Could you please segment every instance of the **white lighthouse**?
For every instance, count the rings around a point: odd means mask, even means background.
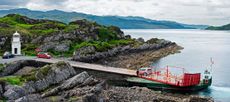
[[[21,55],[21,44],[20,35],[17,31],[13,34],[12,43],[12,54],[17,55]]]

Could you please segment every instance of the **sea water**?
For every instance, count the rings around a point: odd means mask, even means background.
[[[130,35],[135,38],[141,37],[148,41],[151,38],[157,38],[169,40],[174,42],[185,48],[181,52],[176,54],[165,57],[153,63],[154,66],[159,67],[172,66],[176,66],[186,68],[186,71],[195,73],[198,72],[203,73],[205,69],[211,69],[211,63],[210,58],[212,58],[214,63],[212,66],[212,74],[213,82],[211,86],[207,89],[196,93],[195,94],[214,97],[215,101],[230,102],[230,31],[217,31],[203,30],[181,29],[122,29],[126,35]]]

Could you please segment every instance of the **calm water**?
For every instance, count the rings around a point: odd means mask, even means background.
[[[203,72],[206,68],[210,68],[210,58],[212,57],[214,61],[213,69],[212,70],[213,82],[212,86],[208,89],[198,93],[197,94],[214,97],[213,98],[217,101],[226,102],[230,102],[230,31],[216,31],[194,30],[160,30],[162,29],[156,30],[149,30],[137,29],[133,30],[123,30],[125,33],[130,35],[135,38],[143,37],[146,41],[147,40],[154,37],[165,39],[176,42],[176,43],[184,48],[181,52],[181,53],[168,56],[152,64],[159,67],[164,67],[168,65],[173,66],[185,67],[189,72],[199,72],[203,73]]]

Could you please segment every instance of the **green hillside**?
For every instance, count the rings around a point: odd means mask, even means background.
[[[211,26],[205,29],[208,30],[230,30],[230,24],[228,24],[226,25],[221,26],[217,27]]]
[[[95,15],[87,14],[76,12],[67,12],[58,10],[42,11],[36,11],[22,8],[20,9],[0,10],[0,16],[4,16],[8,14],[18,14],[25,15],[25,16],[37,19],[47,19],[60,21],[66,23],[68,23],[75,20],[86,19],[90,21],[94,21],[98,23],[99,24],[110,26],[110,25],[117,26],[120,28],[125,29],[193,29],[202,29],[207,27],[209,26],[203,25],[198,25],[184,24],[172,21],[158,20],[146,19],[148,18],[133,16],[129,16],[125,17],[121,16],[99,16]]]
[[[17,30],[22,36],[22,44],[23,42],[22,50],[24,54],[31,55],[35,55],[35,49],[39,47],[43,48],[54,55],[60,55],[71,56],[76,49],[87,46],[94,46],[97,51],[103,51],[115,47],[119,45],[126,45],[134,42],[129,38],[126,39],[122,31],[118,27],[112,26],[106,26],[100,25],[95,22],[91,22],[86,20],[78,20],[71,22],[68,24],[63,23],[58,21],[41,19],[33,19],[17,14],[10,14],[0,18],[0,55],[5,51],[9,51],[10,47],[12,34]],[[60,51],[55,48],[57,46],[65,47]]]

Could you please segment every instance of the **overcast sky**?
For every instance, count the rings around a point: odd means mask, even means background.
[[[66,11],[72,11],[81,12],[89,14],[102,15],[109,15],[130,16],[140,16],[152,19],[161,20],[170,20],[179,22],[183,23],[196,24],[221,25],[230,23],[230,0],[0,0],[0,9],[22,8],[26,8],[34,10],[43,10],[43,11],[56,9]]]

